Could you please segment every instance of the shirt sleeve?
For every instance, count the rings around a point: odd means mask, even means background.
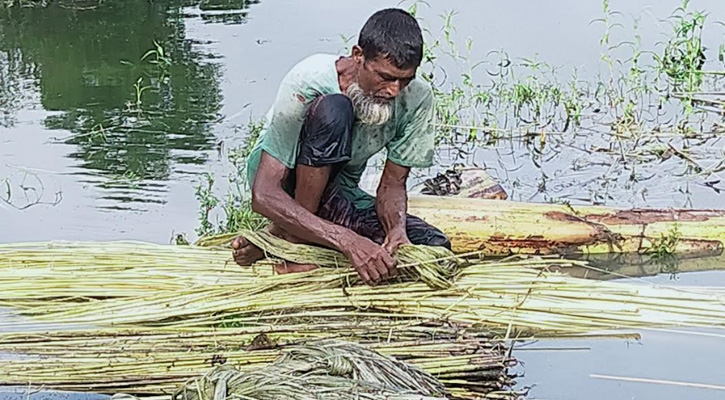
[[[419,97],[420,101],[415,109],[410,111],[410,116],[397,130],[396,134],[387,146],[388,153],[387,158],[400,166],[424,168],[432,166],[434,155],[435,129],[434,124],[434,100],[432,90],[428,85]]]
[[[309,104],[314,97],[311,98],[310,90],[302,84],[305,80],[304,68],[299,64],[287,73],[281,83],[271,110],[271,114],[268,118],[268,125],[265,130],[260,146],[263,150],[282,163],[288,168],[294,168],[296,161],[299,136]]]

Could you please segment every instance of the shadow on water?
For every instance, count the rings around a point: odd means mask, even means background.
[[[211,126],[218,119],[222,100],[220,87],[221,67],[213,55],[201,51],[199,44],[186,38],[184,17],[189,10],[200,13],[211,22],[243,23],[249,1],[166,1],[128,0],[121,2],[104,2],[89,10],[80,10],[54,3],[44,8],[0,8],[0,66],[0,126],[11,127],[14,123],[14,114],[23,109],[40,107],[50,113],[42,123],[47,129],[71,132],[59,134],[59,141],[75,146],[69,157],[78,161],[82,175],[91,176],[90,181],[106,189],[110,199],[123,202],[136,201],[140,194],[150,195],[151,201],[163,202],[164,185],[158,183],[168,181],[175,165],[200,165],[206,162],[207,152],[216,146]]]

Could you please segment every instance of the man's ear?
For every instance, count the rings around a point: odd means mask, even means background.
[[[351,56],[354,61],[359,65],[362,65],[364,61],[364,55],[362,49],[359,45],[354,45],[352,48]]]

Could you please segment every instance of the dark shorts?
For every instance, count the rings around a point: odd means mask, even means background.
[[[352,104],[346,96],[339,94],[321,96],[310,106],[300,133],[297,164],[315,167],[332,166],[330,181],[322,197],[317,215],[324,219],[349,229],[382,245],[385,238],[385,232],[374,207],[360,209],[356,208],[352,201],[343,196],[340,189],[335,183],[334,177],[351,158],[352,134],[355,116]],[[408,215],[406,221],[406,229],[409,240],[414,244],[419,244],[451,248],[450,241],[441,231],[417,217]],[[285,189],[292,195],[295,190],[294,173],[291,173]]]

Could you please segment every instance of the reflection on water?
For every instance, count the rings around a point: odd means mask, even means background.
[[[184,18],[186,7],[199,2],[170,0],[164,1],[126,0],[115,2],[104,2],[93,10],[76,10],[52,5],[44,9],[22,8],[0,9],[0,126],[11,127],[18,110],[38,107],[55,113],[45,117],[43,124],[47,129],[68,131],[73,135],[59,134],[61,140],[76,147],[68,156],[77,160],[88,180],[108,190],[107,199],[121,202],[138,201],[164,201],[162,181],[167,181],[175,164],[203,164],[206,160],[205,151],[215,148],[215,140],[210,127],[218,119],[222,100],[220,92],[220,66],[193,41],[186,39]],[[195,9],[212,22],[241,23],[246,17],[247,1],[204,1]]]
[[[673,281],[678,279],[680,274],[687,273],[725,270],[725,255],[715,255],[707,257],[682,257],[674,255],[670,255],[663,257],[654,257],[650,255],[632,253],[630,254],[603,254],[589,255],[582,258],[588,262],[589,267],[570,267],[562,268],[561,272],[576,277],[601,280],[611,280],[633,278],[644,278],[662,275]]]
[[[259,4],[259,0],[204,0],[199,3],[199,9],[201,12],[201,17],[203,21],[210,23],[237,24],[244,23],[248,14],[247,10],[251,4]]]

